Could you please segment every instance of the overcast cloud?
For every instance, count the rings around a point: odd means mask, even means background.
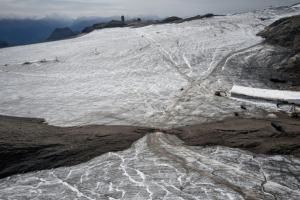
[[[271,6],[290,5],[300,2],[300,0],[0,0],[0,17],[34,17],[57,16],[63,16],[75,18],[75,17],[88,16],[110,16],[121,15],[132,16],[145,15],[168,16],[175,15],[184,17],[199,14],[209,13],[210,12],[223,14],[246,11],[256,9],[260,9]]]

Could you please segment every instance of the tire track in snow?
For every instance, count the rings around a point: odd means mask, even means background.
[[[138,34],[143,36],[146,40],[153,44],[163,56],[170,64],[170,66],[174,68],[182,77],[188,81],[188,85],[182,93],[175,97],[170,106],[167,107],[163,112],[163,116],[161,122],[162,125],[170,121],[175,116],[179,113],[176,108],[191,92],[195,87],[199,87],[203,90],[201,83],[203,82],[214,73],[215,73],[219,70],[223,71],[230,59],[231,59],[256,46],[262,43],[257,43],[248,47],[231,52],[218,62],[214,63],[216,59],[218,53],[218,49],[216,49],[213,55],[212,60],[207,70],[205,71],[196,79],[191,78],[180,70],[180,66],[173,58],[170,52],[161,46],[162,45],[150,36],[150,35],[140,31],[137,31]],[[187,68],[192,72],[192,67],[187,58],[182,53],[182,58]]]
[[[259,44],[252,45],[248,47],[230,53],[215,65],[213,65],[213,60],[208,69],[208,70],[205,71],[202,76],[201,76],[196,80],[192,81],[189,86],[185,89],[183,93],[175,99],[172,105],[164,111],[165,115],[165,116],[162,121],[162,125],[169,121],[175,116],[179,113],[176,110],[176,108],[192,90],[196,87],[200,87],[202,82],[204,81],[210,76],[214,73],[215,73],[219,70],[223,70],[224,66],[226,66],[227,62],[232,58],[248,50],[261,44],[262,43],[257,43]],[[215,55],[212,57],[215,57],[216,53],[215,51]],[[204,88],[199,88],[202,89]]]

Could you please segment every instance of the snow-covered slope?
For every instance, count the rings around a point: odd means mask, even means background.
[[[251,52],[263,40],[255,34],[275,20],[283,16],[299,14],[300,8],[294,7],[260,11],[229,16],[224,16],[176,24],[158,25],[141,28],[119,28],[96,31],[84,36],[69,40],[17,47],[0,50],[0,114],[17,116],[45,118],[50,124],[65,126],[91,124],[115,124],[142,125],[164,127],[184,125],[214,119],[218,119],[232,114],[239,106],[234,101],[227,99],[220,99],[213,96],[214,92],[219,89],[229,90],[234,82],[239,79],[240,65],[230,62],[244,52]]]
[[[262,39],[255,35],[267,25],[281,17],[300,13],[300,7],[267,10],[182,23],[152,26],[141,28],[120,28],[97,31],[75,39],[6,49],[0,51],[0,114],[44,118],[51,124],[65,126],[89,124],[116,124],[143,125],[161,127],[179,126],[211,120],[220,119],[240,110],[240,103],[232,99],[213,96],[216,90],[229,91],[234,84],[256,87],[264,87],[268,85],[261,76],[265,76],[265,67],[281,60],[286,50],[261,43]],[[126,151],[106,154],[76,166],[36,172],[14,176],[0,180],[0,199],[75,199],[86,200],[99,199],[104,200],[127,199],[131,200],[156,199],[174,200],[221,199],[300,199],[299,183],[300,160],[289,156],[271,156],[257,155],[241,150],[222,147],[194,147],[186,146],[176,137],[157,132],[145,136]],[[255,113],[255,107],[247,106],[248,113]]]
[[[129,200],[192,200],[215,199],[261,199],[265,200],[280,199],[296,200],[300,198],[300,188],[299,176],[300,160],[281,156],[269,156],[255,155],[244,151],[222,147],[185,147],[180,140],[174,136],[166,135],[162,133],[154,133],[146,136],[137,142],[129,149],[123,152],[109,153],[83,164],[67,168],[61,168],[14,176],[9,178],[0,180],[0,199],[44,199],[51,200],[64,199],[69,200],[73,199],[88,200],[114,200],[118,199]]]

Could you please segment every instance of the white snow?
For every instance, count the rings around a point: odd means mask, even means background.
[[[263,39],[255,35],[266,26],[281,16],[300,14],[300,9],[293,9],[282,10],[267,10],[258,12],[216,17],[209,19],[192,21],[179,24],[154,25],[141,28],[119,28],[99,30],[75,39],[9,48],[0,50],[0,114],[27,117],[45,118],[49,124],[63,126],[94,124],[140,125],[147,126],[165,127],[189,124],[231,115],[232,111],[239,108],[233,101],[216,99],[213,94],[220,87],[229,90],[235,77],[238,77],[239,69],[232,70],[228,67],[233,59],[252,46],[258,45]],[[224,69],[225,78],[218,75],[218,68]],[[270,20],[261,21],[260,17],[269,17]],[[24,65],[25,61],[33,64]],[[224,64],[224,58],[228,58]]]
[[[294,91],[276,90],[266,89],[247,87],[235,85],[234,85],[230,92],[232,96],[239,95],[241,95],[247,97],[260,99],[269,100],[277,102],[285,102],[297,104],[300,104],[300,92],[298,91]]]
[[[274,9],[188,22],[180,24],[154,25],[142,28],[119,28],[96,31],[84,36],[69,40],[10,48],[0,50],[0,114],[17,116],[45,118],[49,124],[64,126],[94,124],[142,125],[161,127],[177,126],[198,123],[202,120],[217,119],[230,115],[235,111],[240,111],[240,104],[235,100],[215,96],[214,92],[221,89],[229,91],[233,85],[241,82],[250,86],[264,87],[264,83],[241,79],[249,74],[241,69],[254,59],[269,61],[274,51],[274,47],[259,44],[263,40],[255,35],[266,26],[281,17],[300,13],[300,8],[290,8]],[[17,175],[0,180],[0,198],[5,199],[167,199],[171,200],[180,199],[300,199],[298,172],[300,168],[300,160],[292,157],[256,155],[245,151],[223,147],[187,147],[177,137],[154,132],[137,141],[130,149],[120,152],[108,153],[80,165]],[[231,92],[272,99],[286,99],[299,102],[299,93],[234,86]],[[252,108],[248,104],[247,113]],[[270,20],[260,21],[262,17]],[[25,61],[32,64],[24,65]]]

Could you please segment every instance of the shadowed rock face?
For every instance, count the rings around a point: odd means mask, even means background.
[[[279,83],[283,81],[286,82],[291,82],[293,86],[297,87],[298,90],[300,84],[299,80],[300,70],[300,15],[295,15],[297,16],[288,17],[280,19],[276,21],[272,24],[268,26],[262,31],[258,35],[266,39],[266,42],[273,45],[278,45],[286,48],[290,51],[284,58],[281,63],[277,63],[275,67],[275,74],[277,73],[276,77],[269,79],[273,82]]]
[[[296,51],[300,51],[300,15],[296,15],[298,16],[294,16],[280,19],[269,26],[267,27],[261,32],[257,35],[264,37],[265,38],[267,42],[274,44],[280,45],[281,46],[290,48]]]
[[[169,17],[161,21],[161,23],[170,23],[182,20],[183,19],[175,16],[171,16],[173,17]]]
[[[47,40],[48,41],[52,41],[66,39],[72,37],[76,35],[76,33],[74,33],[71,29],[66,27],[67,28],[58,28],[54,30]]]

